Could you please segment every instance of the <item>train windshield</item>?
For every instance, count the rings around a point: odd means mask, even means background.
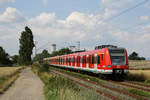
[[[110,49],[109,52],[110,52],[110,56],[112,65],[125,65],[126,60],[125,57],[125,50],[123,49]]]

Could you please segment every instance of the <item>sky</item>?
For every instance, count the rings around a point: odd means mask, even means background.
[[[18,54],[19,46],[19,39],[22,31],[24,31],[24,27],[27,26],[32,30],[34,37],[34,41],[37,41],[36,44],[39,54],[44,48],[50,51],[50,47],[53,42],[57,45],[57,49],[73,45],[77,46],[78,41],[80,41],[81,49],[93,50],[96,45],[112,44],[117,46],[126,48],[130,55],[134,50],[141,56],[148,58],[150,58],[150,45],[149,47],[150,41],[150,0],[0,0],[0,44],[5,50],[7,52],[11,55]]]

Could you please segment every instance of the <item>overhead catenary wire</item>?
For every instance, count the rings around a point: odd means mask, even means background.
[[[121,16],[122,15],[140,6],[148,2],[148,0],[145,0],[133,6],[122,11],[116,15],[111,17],[111,18],[105,20],[103,21],[107,21],[106,22],[114,19]]]
[[[150,0],[142,0],[144,1],[140,2],[133,6],[124,10],[116,15],[111,17],[111,18],[103,20],[105,22],[109,22],[114,19],[121,16],[122,15],[140,6],[148,2]],[[128,26],[130,27],[121,28],[122,30],[126,30],[124,29],[128,30],[134,27],[135,29],[135,26],[138,26],[146,24],[148,22],[144,23],[139,23],[134,25]],[[107,32],[104,30],[102,32],[101,30],[101,34],[103,32]]]

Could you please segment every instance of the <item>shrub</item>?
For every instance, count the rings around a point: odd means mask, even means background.
[[[130,81],[135,81],[144,82],[146,79],[144,75],[145,74],[129,74],[131,73],[127,74],[127,75],[126,79]]]
[[[145,83],[146,83],[150,84],[150,80],[145,80],[144,84]]]

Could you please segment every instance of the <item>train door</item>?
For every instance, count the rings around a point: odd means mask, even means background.
[[[86,68],[86,56],[83,56],[82,59],[82,67],[85,68]]]
[[[95,60],[95,56],[93,55],[91,55],[91,68],[94,68]]]
[[[66,57],[66,66],[68,66],[68,57]]]
[[[80,56],[77,56],[77,67],[80,67]]]
[[[64,57],[62,57],[62,65],[64,65]]]
[[[104,59],[103,54],[101,54],[100,59],[101,59],[100,62],[101,68],[104,64],[104,60],[103,57]]]
[[[62,58],[60,56],[60,65],[62,65]]]
[[[91,55],[89,55],[88,58],[88,66],[90,69],[91,63]]]
[[[88,59],[89,67],[90,68],[94,68],[94,55],[89,55]]]
[[[71,66],[71,57],[69,57],[69,66]]]
[[[72,66],[75,66],[75,56],[73,56],[73,62]]]

